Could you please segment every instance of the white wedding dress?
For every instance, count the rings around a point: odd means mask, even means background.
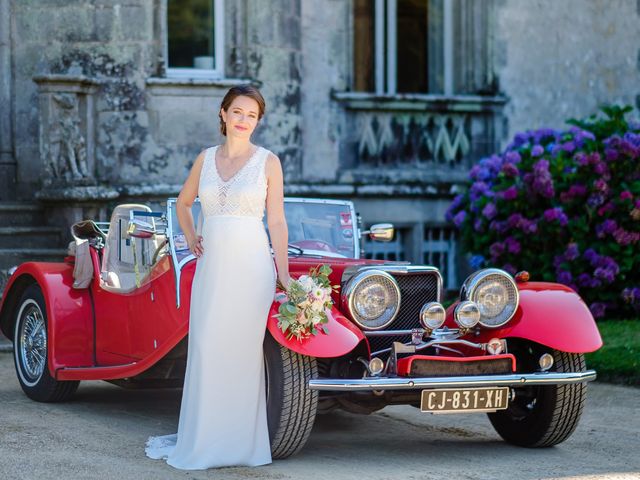
[[[276,273],[263,220],[267,188],[265,164],[269,151],[260,147],[237,173],[225,182],[219,174],[215,162],[216,147],[207,148],[199,182],[199,195],[203,215],[202,232],[204,253],[198,260],[192,286],[187,362],[177,434],[148,438],[146,455],[155,459],[165,458],[172,467],[192,470],[226,466],[257,466],[272,462],[266,411],[263,343],[268,312],[275,293]]]

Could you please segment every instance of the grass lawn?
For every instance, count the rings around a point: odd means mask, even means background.
[[[597,370],[598,380],[608,382],[640,386],[640,320],[605,320],[597,323],[604,343],[603,347],[597,351],[586,355],[587,367]]]

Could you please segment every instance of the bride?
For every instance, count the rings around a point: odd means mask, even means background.
[[[251,142],[251,136],[265,111],[265,102],[260,92],[252,86],[234,86],[223,97],[219,114],[221,134],[226,137],[223,144],[205,149],[198,155],[177,199],[178,221],[197,260],[191,295],[187,362],[177,434],[148,438],[146,455],[155,459],[165,458],[169,465],[179,469],[202,469],[225,466],[258,466],[272,462],[266,413],[264,361],[262,348],[268,312],[274,296],[276,276],[286,288],[290,282],[287,252],[288,234],[284,212],[283,193],[283,174],[279,158],[268,150]],[[197,195],[200,199],[203,219],[201,231],[196,232],[191,207]],[[262,220],[265,210],[277,268],[277,276]]]

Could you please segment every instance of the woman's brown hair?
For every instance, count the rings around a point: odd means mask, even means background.
[[[245,96],[251,98],[257,102],[259,107],[258,120],[261,119],[265,112],[265,101],[262,95],[258,89],[250,85],[238,85],[230,88],[222,100],[220,108],[226,112],[235,98],[239,96]],[[221,112],[219,112],[220,126],[220,131],[224,137],[226,135],[226,125],[223,120]]]

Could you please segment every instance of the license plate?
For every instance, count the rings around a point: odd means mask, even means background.
[[[491,412],[507,408],[509,399],[509,387],[500,387],[498,388],[484,388],[450,389],[422,390],[421,399],[421,411],[433,413],[454,413],[477,412]]]

